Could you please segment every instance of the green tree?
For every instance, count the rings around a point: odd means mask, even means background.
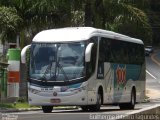
[[[6,40],[7,41],[13,41],[13,38],[17,37],[16,36],[16,34],[18,31],[19,24],[23,21],[22,20],[17,14],[17,13],[16,9],[9,7],[0,7],[0,39],[2,40],[2,44],[4,44]]]
[[[145,0],[53,0],[55,1],[49,0],[40,0],[42,1],[37,0],[31,1],[33,0],[8,0],[6,1],[2,0],[0,3],[8,7],[14,7],[18,11],[18,15],[23,19],[23,25],[18,29],[21,29],[20,33],[21,43],[22,48],[26,39],[31,39],[38,32],[44,29],[73,26],[92,26],[98,28],[106,29],[111,30],[135,37],[145,40],[149,41],[151,39],[152,35],[151,29],[148,23],[148,19],[145,13],[141,9],[145,9],[146,5]]]
[[[118,10],[112,8],[113,10],[117,10],[112,13],[116,13],[115,17],[113,17],[112,21],[109,22],[108,27],[109,28],[112,30],[137,38],[141,39],[146,43],[151,42],[152,38],[152,32],[151,27],[149,23],[148,17],[145,13],[144,11],[136,7],[136,4],[139,8],[140,6],[141,5],[144,10],[145,6],[145,4],[143,4],[143,1],[142,4],[140,4],[142,2],[138,2],[140,3],[138,4],[131,2],[133,3],[127,2],[125,1],[124,3],[122,0],[122,2],[115,4],[115,6],[117,9]]]
[[[140,1],[134,0],[95,0],[89,1],[91,0],[86,0],[85,7],[85,16],[86,14],[85,20],[86,26],[92,26],[98,28],[106,29],[118,32],[134,37],[142,39],[144,41],[148,41],[152,40],[152,32],[148,19],[147,15],[140,9],[139,8],[145,9],[146,5],[146,2],[143,0],[138,0]]]
[[[150,25],[152,26],[153,34],[153,40],[152,44],[156,46],[160,44],[160,33],[159,35],[160,29],[160,13],[159,15],[160,11],[160,1],[158,0],[148,0],[149,9],[147,10],[147,14],[149,18]]]
[[[25,41],[27,40],[31,40],[34,35],[38,32],[44,29],[47,29],[61,27],[66,27],[71,26],[71,8],[72,0],[49,0],[40,0],[42,1],[37,0],[31,1],[33,0],[8,0],[4,2],[1,2],[1,4],[6,6],[9,7],[13,7],[17,10],[17,14],[23,19],[23,23],[19,29],[21,29],[19,33],[21,43],[21,47],[22,49],[25,44],[30,44]]]

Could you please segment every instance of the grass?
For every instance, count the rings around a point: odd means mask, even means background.
[[[145,103],[146,103],[150,102],[150,98],[147,96],[146,95],[143,101]]]
[[[24,103],[0,103],[0,108],[7,108],[5,109],[10,108],[18,109],[23,108],[39,108],[36,106],[31,106],[27,103],[26,102]]]
[[[16,102],[18,103],[13,104],[15,103],[0,103],[0,109],[19,109],[24,108],[22,109],[35,108],[42,108],[39,106],[31,106],[26,102],[22,103],[20,102]],[[71,108],[69,109],[75,108],[79,108],[75,106],[54,106],[54,108],[63,109],[64,109]]]

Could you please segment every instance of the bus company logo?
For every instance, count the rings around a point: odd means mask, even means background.
[[[57,96],[57,92],[53,92],[53,96]]]
[[[126,66],[124,67],[119,67],[119,64],[116,70],[116,76],[118,85],[124,85],[126,82]]]

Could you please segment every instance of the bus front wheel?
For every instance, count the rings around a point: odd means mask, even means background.
[[[89,106],[81,106],[82,111],[87,112],[85,111],[89,111]]]
[[[42,106],[42,109],[44,113],[51,113],[53,109],[53,106]]]
[[[98,92],[97,96],[97,100],[96,105],[91,105],[89,109],[91,111],[99,111],[102,103],[102,96],[100,92]]]

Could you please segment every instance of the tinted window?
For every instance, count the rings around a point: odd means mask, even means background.
[[[117,40],[106,38],[101,38],[100,42],[99,53],[99,61],[102,62],[111,62],[115,63],[130,64],[140,64],[144,63],[144,46],[140,44],[128,42]]]

